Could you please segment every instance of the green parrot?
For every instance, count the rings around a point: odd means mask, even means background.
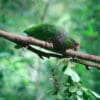
[[[54,50],[60,53],[62,53],[66,50],[68,49],[72,49],[76,51],[76,49],[77,51],[79,47],[79,43],[70,37],[68,36],[67,32],[63,31],[65,30],[60,27],[54,25],[48,24],[39,24],[41,25],[34,26],[29,28],[24,31],[26,33],[27,33],[28,36],[31,36],[37,38],[37,39],[45,41],[50,42],[53,44]]]

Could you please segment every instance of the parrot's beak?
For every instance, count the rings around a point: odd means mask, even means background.
[[[79,49],[80,45],[79,43],[76,43],[74,49],[76,51]]]

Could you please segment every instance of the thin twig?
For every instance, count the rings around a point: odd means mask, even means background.
[[[93,63],[88,61],[84,61],[79,59],[72,59],[72,61],[77,63],[82,64],[89,67],[90,66],[91,67],[95,67],[99,69],[100,69],[100,65],[98,64]]]
[[[43,11],[43,13],[41,17],[41,21],[44,22],[45,21],[47,12],[50,4],[51,0],[48,0],[45,5],[45,7]]]

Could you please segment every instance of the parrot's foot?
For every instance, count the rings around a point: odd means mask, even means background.
[[[50,47],[53,48],[53,44],[49,41],[45,41],[45,45],[46,47]]]

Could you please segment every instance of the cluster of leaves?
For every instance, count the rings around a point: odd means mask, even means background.
[[[75,70],[75,66],[68,61],[67,60],[67,64],[65,61],[65,63],[63,62],[61,66],[61,63],[59,67],[56,63],[56,65],[53,69],[52,67],[53,71],[51,72],[52,76],[53,86],[53,90],[51,91],[54,96],[55,94],[55,98],[58,100],[99,100],[100,98],[100,96],[96,93],[93,91],[89,89],[84,87],[81,83],[81,80],[79,76],[76,72]]]

